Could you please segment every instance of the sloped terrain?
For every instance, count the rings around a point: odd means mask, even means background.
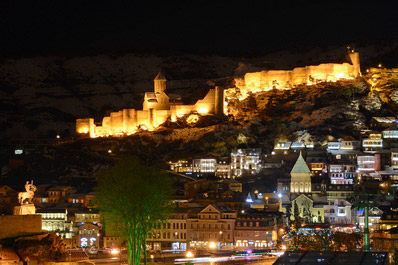
[[[176,123],[167,122],[154,132],[142,131],[127,137],[110,137],[62,142],[42,151],[36,151],[26,156],[24,165],[16,169],[5,169],[4,182],[12,184],[22,183],[27,176],[37,175],[43,182],[58,181],[62,184],[85,183],[86,188],[94,185],[98,171],[114,162],[116,158],[132,155],[140,157],[148,164],[167,169],[167,161],[181,159],[191,160],[196,157],[216,156],[221,157],[228,157],[232,149],[251,147],[262,148],[264,152],[270,153],[277,141],[284,140],[297,141],[306,140],[321,144],[330,139],[351,136],[358,138],[361,130],[368,128],[370,120],[373,116],[395,116],[396,102],[393,96],[398,90],[394,85],[384,89],[372,90],[366,78],[332,83],[325,82],[310,86],[302,86],[289,90],[274,90],[252,94],[244,100],[230,98],[227,104],[231,115],[223,117],[203,116],[196,114],[199,119],[196,123],[188,123],[188,115],[179,119]]]
[[[0,127],[1,125],[0,138],[53,138],[57,133],[64,137],[73,137],[75,129],[75,118],[93,117],[97,123],[111,111],[116,111],[125,108],[142,108],[143,92],[153,90],[153,79],[161,69],[168,79],[168,93],[180,93],[186,103],[190,104],[205,94],[207,89],[215,84],[230,87],[228,83],[221,80],[227,77],[242,76],[247,72],[268,69],[290,69],[294,67],[338,60],[345,55],[345,46],[331,46],[304,50],[280,51],[259,57],[243,58],[181,54],[176,55],[120,54],[104,54],[85,56],[57,56],[22,58],[7,58],[0,62]],[[390,67],[396,67],[393,63],[398,45],[398,41],[380,46],[372,45],[358,45],[363,69],[381,62]]]
[[[274,90],[253,94],[242,101],[232,95],[228,101],[228,116],[222,117],[200,116],[197,122],[189,122],[189,117],[183,117],[175,123],[168,122],[153,132],[142,131],[128,137],[70,140],[62,141],[74,136],[75,117],[93,117],[98,121],[110,110],[135,107],[140,109],[143,92],[152,89],[153,77],[160,68],[172,75],[168,84],[169,92],[183,94],[187,103],[202,96],[215,84],[228,89],[234,86],[232,77],[265,64],[258,58],[251,61],[234,58],[189,56],[167,57],[124,55],[119,57],[101,56],[92,57],[9,59],[0,64],[1,112],[0,121],[2,138],[55,138],[56,134],[61,134],[61,143],[28,153],[12,162],[11,155],[2,154],[2,173],[0,179],[2,183],[20,187],[26,179],[37,179],[39,183],[84,184],[88,189],[94,185],[97,172],[121,156],[136,155],[146,162],[167,169],[166,161],[208,156],[228,157],[232,149],[250,147],[262,148],[268,154],[278,140],[310,140],[321,143],[331,139],[350,135],[357,138],[361,130],[367,128],[372,116],[396,116],[398,109],[398,83],[388,76],[380,76],[374,80],[374,76],[366,75],[356,80],[320,83],[312,86],[300,86],[290,90]]]

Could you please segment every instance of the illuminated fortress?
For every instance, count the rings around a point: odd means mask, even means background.
[[[76,131],[79,136],[88,137],[120,136],[133,134],[139,129],[153,130],[165,122],[169,119],[174,122],[179,118],[192,113],[198,113],[202,115],[224,115],[224,89],[216,86],[214,89],[210,89],[206,96],[202,99],[198,100],[194,105],[183,105],[179,95],[171,94],[166,94],[166,79],[160,71],[154,80],[154,91],[145,93],[142,110],[130,109],[125,109],[115,112],[111,112],[109,116],[104,117],[100,125],[96,125],[93,118],[76,119]],[[325,63],[318,65],[301,67],[297,67],[292,70],[273,70],[250,73],[246,73],[243,78],[235,78],[235,83],[236,87],[225,90],[227,95],[232,95],[238,88],[241,95],[240,99],[246,98],[249,93],[254,93],[274,89],[290,89],[298,85],[303,84],[310,85],[325,81],[332,82],[343,79],[353,79],[361,76],[360,68],[359,53],[349,49],[346,58],[346,62],[338,63]]]
[[[198,113],[202,115],[223,115],[224,101],[223,89],[218,87],[210,90],[204,98],[199,100],[193,105],[183,105],[179,95],[166,93],[166,79],[160,71],[154,80],[154,91],[145,93],[142,110],[130,109],[125,109],[115,112],[111,112],[109,116],[104,117],[101,125],[96,125],[93,118],[76,119],[76,131],[78,135],[87,137],[120,136],[133,134],[139,129],[152,130],[167,121],[169,117],[173,123],[178,118],[191,113]]]
[[[359,53],[353,50],[348,47],[348,51],[346,59],[346,62],[340,63],[325,63],[318,65],[314,65],[302,67],[297,67],[291,70],[273,70],[249,73],[246,73],[243,78],[235,78],[236,87],[239,88],[242,95],[241,99],[245,98],[249,92],[253,93],[263,91],[267,91],[275,88],[278,89],[290,89],[298,85],[303,84],[310,85],[325,81],[330,82],[334,82],[341,79],[353,79],[361,75],[360,66]]]

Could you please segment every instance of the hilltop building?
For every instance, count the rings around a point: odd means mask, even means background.
[[[324,63],[317,65],[313,65],[302,67],[297,67],[291,70],[266,70],[258,72],[246,73],[243,78],[235,78],[236,85],[239,89],[244,99],[249,92],[253,93],[261,91],[267,91],[273,89],[290,89],[301,84],[310,85],[322,82],[334,82],[341,79],[354,79],[361,76],[360,66],[359,53],[349,48],[347,55],[344,61],[340,63]]]
[[[110,115],[103,118],[101,125],[96,125],[93,118],[76,119],[76,133],[81,136],[91,137],[92,138],[96,137],[129,135],[134,133],[139,129],[153,130],[165,122],[170,118],[173,123],[178,118],[191,113],[198,113],[202,115],[223,115],[224,101],[223,89],[217,86],[209,91],[204,98],[199,100],[193,105],[184,105],[181,100],[181,96],[174,94],[166,94],[166,86],[167,80],[160,71],[154,79],[154,88],[153,92],[146,92],[144,98],[142,110],[130,109],[125,109],[115,112],[111,112]]]

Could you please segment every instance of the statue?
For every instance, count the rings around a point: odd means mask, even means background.
[[[34,193],[37,189],[35,185],[33,185],[33,181],[32,179],[30,184],[27,180],[25,186],[26,192],[19,192],[18,195],[18,199],[20,204],[23,205],[26,201],[26,204],[32,204],[33,202]]]

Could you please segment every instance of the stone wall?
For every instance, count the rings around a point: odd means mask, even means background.
[[[298,67],[291,70],[274,70],[246,73],[243,78],[236,78],[235,81],[236,87],[240,89],[240,92],[244,99],[249,93],[253,93],[261,91],[267,91],[273,89],[291,89],[291,88],[301,84],[311,85],[320,82],[334,82],[341,79],[353,79],[361,75],[360,70],[359,53],[351,51],[347,55],[349,62],[339,63],[327,63],[302,67]]]
[[[13,237],[25,235],[41,233],[42,231],[42,224],[41,215],[2,215],[0,218],[0,239],[8,238]]]
[[[104,117],[100,126],[96,126],[93,118],[79,119],[76,120],[76,132],[79,136],[86,137],[99,137],[112,135],[117,136],[128,135],[136,132],[140,128],[144,127],[149,130],[153,130],[165,122],[166,122],[169,117],[174,122],[176,119],[192,112],[197,112],[203,115],[219,115],[223,114],[224,100],[223,90],[220,88],[215,89],[210,89],[204,98],[199,100],[193,105],[179,105],[169,104],[168,109],[151,109],[145,110],[125,109],[115,112],[111,112],[109,116]]]

